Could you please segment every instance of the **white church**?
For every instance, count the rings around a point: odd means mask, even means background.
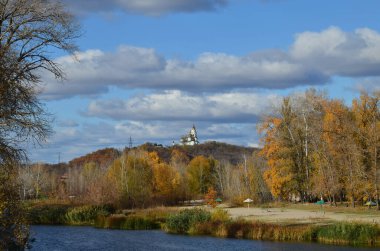
[[[181,144],[184,145],[193,146],[199,144],[198,137],[197,138],[197,133],[195,125],[193,125],[193,126],[187,135],[182,136],[180,140]]]

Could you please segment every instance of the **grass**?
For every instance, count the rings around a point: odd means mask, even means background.
[[[95,223],[95,227],[102,228],[110,229],[131,230],[143,230],[160,229],[160,225],[157,221],[147,218],[136,216],[114,215],[110,215],[112,216],[100,216],[96,219]]]
[[[27,218],[29,223],[37,225],[43,224],[50,225],[93,225],[97,217],[101,215],[103,216],[108,215],[114,211],[112,207],[107,205],[101,206],[86,205],[84,206],[74,206],[66,204],[37,204],[35,205],[30,205],[27,209]]]
[[[162,207],[155,208],[135,210],[124,210],[122,214],[116,214],[108,216],[98,216],[95,222],[95,226],[99,228],[113,229],[130,230],[142,230],[161,229],[161,227],[165,222],[170,213],[177,211],[178,210]]]
[[[92,225],[94,224],[96,219],[100,216],[107,216],[111,214],[114,211],[112,207],[108,206],[98,206],[87,205],[83,206],[71,208],[70,208],[65,215],[66,220],[66,224],[73,225]]]
[[[305,224],[283,225],[258,222],[251,222],[243,220],[232,220],[234,221],[222,222],[209,221],[195,224],[191,230],[191,234],[208,235],[219,237],[237,238],[257,240],[282,241],[310,241],[331,244],[345,244],[354,245],[375,246],[379,246],[380,229],[378,225],[351,223],[337,223],[329,225],[320,226],[316,226]]]
[[[323,227],[319,228],[316,235],[317,241],[326,243],[343,244],[351,244],[355,245],[359,244],[366,244],[372,246],[378,244],[380,231],[379,226],[374,224],[347,223],[336,223]]]
[[[189,233],[190,229],[194,227],[196,224],[205,222],[209,222],[211,219],[211,213],[203,209],[196,208],[192,209],[186,209],[179,212],[175,214],[172,214],[167,218],[165,227],[168,233],[175,233],[182,234]]]

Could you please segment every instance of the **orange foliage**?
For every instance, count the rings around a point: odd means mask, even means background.
[[[209,187],[208,190],[207,194],[205,196],[205,200],[207,204],[208,205],[209,205],[214,208],[215,208],[217,204],[216,200],[217,196],[217,192],[216,191],[213,187]]]

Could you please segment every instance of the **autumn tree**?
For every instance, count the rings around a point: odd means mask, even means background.
[[[205,200],[207,204],[208,205],[214,208],[216,207],[217,203],[216,201],[217,197],[217,192],[213,187],[209,187],[207,193],[205,195]]]
[[[118,199],[121,206],[136,207],[143,207],[148,204],[153,192],[153,170],[150,164],[150,158],[148,153],[144,151],[137,151],[133,150],[123,154],[120,158],[116,159],[110,167],[107,174],[111,182],[114,183],[118,191]]]
[[[292,107],[290,98],[284,98],[282,105],[276,116],[268,116],[259,126],[259,133],[263,134],[262,141],[264,145],[261,154],[267,158],[269,168],[264,174],[265,179],[274,197],[286,199],[291,193],[296,193],[302,196],[304,190],[303,183],[305,176],[302,168],[303,156],[303,143],[300,138],[301,134],[295,122],[297,118]]]
[[[350,144],[353,148],[352,142],[348,142],[352,135],[348,126],[352,123],[349,109],[345,106],[343,102],[339,100],[323,100],[321,104],[323,108],[322,117],[317,124],[319,129],[314,131],[312,144],[314,145],[314,150],[312,154],[313,160],[313,164],[315,169],[312,176],[312,184],[314,188],[315,195],[319,197],[323,196],[328,198],[332,203],[336,203],[336,197],[339,196],[341,201],[342,191],[346,188],[345,181],[348,177],[344,167],[345,159],[345,151],[349,151],[346,147]]]
[[[380,131],[380,92],[376,92],[371,95],[367,93],[362,93],[358,99],[354,99],[352,105],[352,110],[355,121],[355,128],[354,135],[357,144],[360,150],[361,163],[366,174],[366,183],[371,185],[365,189],[369,199],[375,198],[378,203],[379,199],[379,182],[380,168],[379,163]],[[380,209],[379,205],[377,202],[377,208]]]
[[[190,194],[188,183],[187,171],[186,170],[190,160],[189,158],[184,151],[182,151],[178,148],[174,148],[171,153],[171,156],[169,164],[175,171],[177,173],[178,173],[180,178],[180,182],[176,189],[176,194],[178,195],[178,199],[183,201],[187,199],[189,199],[188,198]]]
[[[208,190],[208,188],[213,187],[215,183],[215,169],[216,161],[211,158],[207,158],[203,156],[197,156],[191,160],[187,168],[187,173],[190,191],[195,195],[205,194]]]
[[[155,197],[160,201],[167,204],[174,203],[177,198],[177,188],[179,187],[181,180],[180,174],[176,170],[166,163],[161,160],[156,152],[150,152],[149,154],[150,160],[150,164],[153,171],[153,192]]]

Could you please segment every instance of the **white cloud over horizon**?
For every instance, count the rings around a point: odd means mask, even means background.
[[[179,91],[164,91],[166,92],[143,95],[138,95],[126,100],[117,99],[101,100],[96,100],[91,102],[85,114],[88,116],[103,118],[108,118],[119,121],[124,120],[151,121],[206,121],[223,122],[246,123],[257,122],[263,114],[274,107],[281,99],[279,95],[262,95],[255,93],[240,92],[207,94],[203,95],[195,95],[189,94]]]
[[[288,51],[272,50],[257,51],[244,56],[239,56],[222,53],[202,53],[195,61],[188,61],[177,59],[168,59],[161,55],[151,48],[145,48],[122,45],[114,52],[105,52],[101,50],[89,50],[77,53],[78,61],[69,56],[58,58],[57,62],[62,66],[67,75],[67,80],[62,86],[49,74],[42,73],[42,80],[45,85],[41,96],[46,99],[64,99],[79,95],[86,96],[103,94],[108,92],[110,86],[128,89],[143,88],[153,90],[181,90],[196,93],[222,91],[229,91],[241,88],[272,89],[282,89],[305,85],[325,85],[333,76],[354,77],[361,77],[380,76],[380,33],[367,28],[358,29],[353,32],[346,32],[336,27],[331,27],[320,32],[304,32],[296,35],[295,40]]]

